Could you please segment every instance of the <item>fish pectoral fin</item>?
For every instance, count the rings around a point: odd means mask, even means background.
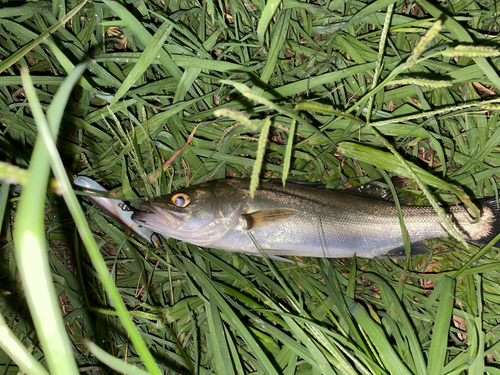
[[[251,213],[243,214],[241,215],[244,220],[246,224],[245,229],[250,230],[265,227],[287,219],[292,217],[298,212],[293,209],[286,209],[278,208],[276,209],[272,209],[256,211]]]

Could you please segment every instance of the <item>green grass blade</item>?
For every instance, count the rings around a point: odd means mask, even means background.
[[[186,264],[187,269],[189,269],[191,274],[203,287],[211,297],[211,303],[215,303],[218,307],[227,317],[236,330],[237,329],[250,348],[266,370],[266,373],[270,375],[279,375],[271,361],[259,345],[244,323],[235,313],[231,307],[212,284],[212,283],[201,270],[193,264]]]
[[[466,262],[461,268],[454,272],[453,273],[452,278],[455,279],[462,274],[464,274],[467,269],[485,254],[494,246],[495,246],[498,241],[500,241],[500,233],[496,236],[485,246]]]
[[[213,303],[206,302],[207,319],[210,329],[211,348],[214,353],[215,366],[218,373],[230,375],[235,374],[228,343],[228,339],[225,334],[224,330],[217,306]]]
[[[225,80],[221,82],[233,86],[241,93],[247,98],[254,101],[259,103],[267,107],[291,118],[296,120],[298,124],[302,125],[309,129],[313,134],[323,141],[331,143],[328,137],[325,135],[318,129],[293,111],[287,109],[274,103],[263,96],[252,90],[245,85],[239,82]]]
[[[259,183],[259,179],[264,159],[264,155],[266,150],[266,146],[268,139],[269,130],[271,126],[271,120],[268,116],[265,121],[265,123],[261,131],[259,138],[258,146],[257,151],[257,155],[252,172],[251,180],[250,185],[250,196],[253,198]]]
[[[90,350],[95,357],[108,366],[116,371],[120,373],[134,375],[145,375],[150,374],[146,371],[142,370],[115,357],[105,351],[94,343],[89,341],[85,342],[86,347]]]
[[[401,332],[406,338],[410,347],[410,350],[414,365],[419,375],[426,375],[428,374],[426,366],[426,362],[423,353],[421,343],[414,329],[407,310],[398,297],[391,286],[380,276],[374,274],[364,273],[359,276],[364,277],[378,284],[381,291],[382,298],[387,306],[389,307],[388,310],[394,311],[395,315],[397,318],[401,328]]]
[[[408,263],[412,262],[411,261],[411,247],[409,235],[405,225],[400,203],[397,195],[396,190],[388,174],[384,171],[379,169],[379,172],[382,176],[388,185],[391,191],[397,211],[400,225],[401,229],[402,236],[404,243],[405,252],[407,257]],[[407,268],[412,268],[409,264]]]
[[[450,321],[454,304],[454,297],[455,283],[454,279],[445,276],[439,283],[441,289],[440,298],[434,323],[434,330],[429,351],[428,368],[429,374],[442,374],[448,349],[448,334],[450,327]]]
[[[475,278],[477,282],[474,290],[477,300],[477,308],[475,312],[475,317],[473,323],[475,332],[476,332],[475,336],[477,339],[476,348],[477,346],[477,351],[475,351],[475,356],[470,368],[470,373],[479,374],[485,374],[485,343],[486,335],[483,329],[483,307],[485,302],[482,296],[482,275],[477,275]],[[473,347],[471,344],[471,349]]]
[[[76,6],[61,19],[51,26],[38,36],[31,42],[19,49],[8,57],[3,60],[0,64],[0,73],[4,71],[23,57],[31,50],[40,44],[59,28],[63,26],[67,22],[87,3],[87,0],[84,0]]]
[[[470,36],[468,32],[461,26],[459,22],[452,17],[445,15],[444,24],[449,31],[461,42],[468,43],[475,43],[474,39]],[[482,57],[478,57],[474,59],[476,63],[493,84],[498,88],[500,88],[500,78],[490,62],[486,58]],[[444,13],[436,7],[425,0],[422,0],[421,4],[422,4],[425,9],[436,18],[441,17]]]
[[[377,349],[381,359],[390,374],[410,375],[411,373],[401,360],[386,337],[381,327],[371,318],[366,310],[357,302],[349,302],[349,309],[358,323],[372,340]]]
[[[225,61],[219,61],[199,58],[195,57],[180,55],[173,55],[172,58],[175,63],[179,66],[184,68],[188,68],[203,69],[212,70],[222,72],[230,71],[241,72],[250,72],[255,71],[261,67],[261,64],[257,64],[250,66],[243,66],[238,64],[232,63]]]
[[[2,182],[0,188],[0,232],[1,232],[4,220],[8,197],[9,197],[9,191],[11,186],[9,182]],[[1,172],[0,175],[0,181],[2,180],[1,176]],[[0,166],[0,171],[1,169],[1,164]]]
[[[72,351],[72,346],[65,329],[51,276],[50,268],[47,256],[44,226],[45,193],[50,171],[50,159],[43,138],[39,136],[39,141],[36,143],[29,169],[28,182],[22,193],[17,212],[15,224],[14,240],[16,245],[16,257],[27,300],[38,335],[39,339],[42,344],[49,369],[52,374],[78,374],[78,369]],[[26,71],[22,70],[24,86],[33,114],[38,125],[49,131],[49,126],[38,100],[33,86]]]
[[[125,95],[136,82],[139,78],[146,70],[158,54],[158,51],[162,48],[164,43],[169,36],[173,28],[172,26],[165,22],[158,29],[151,39],[151,41],[144,50],[140,58],[117,91],[114,96],[110,104],[113,105]]]
[[[388,6],[394,3],[393,1],[387,0],[378,0],[368,5],[358,12],[351,18],[347,22],[343,24],[343,27],[347,27],[351,24],[359,22],[366,17],[367,17],[373,13],[378,12]]]
[[[149,32],[139,21],[139,20],[122,5],[116,1],[106,0],[106,4],[125,24],[144,46],[147,46],[151,44],[153,36]],[[158,51],[160,60],[162,62],[161,66],[168,72],[177,79],[180,80],[182,76],[182,71],[174,62],[171,57],[165,49],[162,48]]]
[[[258,23],[257,30],[258,39],[263,43],[264,39],[264,35],[269,25],[269,24],[281,2],[281,0],[268,0],[262,12],[260,19]]]
[[[2,315],[0,315],[0,347],[19,367],[24,373],[35,375],[50,375],[47,371],[28,350],[14,333],[8,327]]]
[[[318,367],[322,374],[335,374],[334,370],[322,351],[321,352],[320,346],[317,341],[312,339],[305,329],[297,324],[294,320],[289,317],[284,316],[284,319],[291,328],[292,331],[298,338],[308,349],[315,359]],[[342,367],[342,374],[353,374],[353,369],[346,367]]]
[[[296,125],[296,121],[292,119],[292,122],[288,136],[288,140],[287,142],[285,154],[283,160],[283,166],[282,181],[284,187],[287,179],[290,169],[291,159],[293,150],[295,134]]]
[[[160,372],[151,354],[144,343],[132,321],[129,318],[128,312],[120,296],[90,232],[85,218],[82,212],[77,199],[67,175],[51,134],[51,130],[58,129],[59,124],[55,123],[47,124],[40,106],[37,107],[37,101],[34,92],[30,94],[34,103],[32,108],[37,108],[40,114],[37,120],[43,141],[47,151],[44,150],[46,157],[50,157],[50,162],[55,175],[61,188],[62,194],[76,223],[89,254],[101,280],[105,286],[112,302],[129,334],[132,342],[143,359],[146,366],[151,373],[155,374],[159,374]],[[58,92],[58,97],[54,99],[53,105],[57,108],[53,111],[48,110],[52,115],[51,120],[54,121],[58,118],[57,111],[63,111],[66,106],[61,104],[69,98],[69,87],[66,87]],[[63,350],[59,348],[55,366],[58,366],[67,371],[69,371],[69,365],[61,366],[64,362],[60,357]],[[75,69],[67,85],[70,86],[71,82],[75,82],[80,73],[79,69]],[[67,362],[74,361],[73,357],[69,354]],[[67,337],[66,335],[59,333],[60,337]],[[31,219],[24,218],[28,224]],[[26,238],[33,240],[33,235]],[[21,225],[25,225],[24,221],[20,221]],[[50,325],[44,327],[53,329]],[[27,187],[33,186],[29,183]],[[41,230],[43,231],[43,221]],[[70,348],[67,343],[66,348]],[[45,279],[50,280],[49,276]],[[68,374],[73,372],[66,372]]]
[[[198,77],[202,70],[203,69],[190,67],[184,71],[184,73],[179,83],[174,99],[174,104],[181,100],[183,100],[186,94],[193,84]]]
[[[261,82],[265,85],[267,85],[276,68],[276,64],[278,60],[278,56],[281,51],[286,39],[289,28],[290,17],[291,11],[283,11],[279,16],[271,36],[271,43],[268,54],[268,59],[260,77]],[[273,6],[273,3],[277,3],[277,7],[282,0],[272,0],[267,2],[266,7],[262,15],[266,14],[266,9]],[[262,94],[264,91],[264,87],[256,87],[254,91],[258,94]],[[265,20],[261,17],[258,27],[258,35],[260,31],[261,23]],[[263,42],[263,34],[261,39],[259,34],[259,40]],[[265,30],[261,33],[264,34]]]

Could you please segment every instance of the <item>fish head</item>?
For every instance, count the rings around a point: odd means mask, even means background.
[[[132,220],[141,226],[148,228],[167,237],[171,237],[203,246],[209,246],[213,241],[218,239],[225,234],[228,230],[237,225],[241,215],[246,209],[248,197],[247,193],[243,190],[225,183],[221,180],[217,180],[184,189],[171,194],[155,198],[142,204],[140,210],[132,215]]]

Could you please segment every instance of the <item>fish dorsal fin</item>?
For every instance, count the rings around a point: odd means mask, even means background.
[[[324,188],[327,186],[322,182],[316,182],[302,181],[291,179],[286,179],[287,184],[288,183],[292,183],[297,185],[301,185],[311,187]]]
[[[394,198],[390,189],[386,184],[378,180],[377,180],[364,184],[351,187],[345,190],[344,191],[350,194],[355,195],[374,198],[389,201],[394,203]],[[397,189],[398,197],[400,203],[404,205],[415,205],[417,197],[410,191],[401,189]]]
[[[298,212],[294,209],[276,208],[277,209],[272,209],[256,211],[251,213],[244,214],[240,215],[242,216],[246,223],[245,229],[250,230],[265,227],[276,223],[292,217]]]
[[[373,183],[368,183],[351,187],[346,189],[345,192],[356,195],[373,197],[374,198],[390,201],[394,201],[390,188],[383,186],[379,186],[381,185],[371,182]]]

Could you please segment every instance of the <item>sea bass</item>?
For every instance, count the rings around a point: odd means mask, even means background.
[[[252,199],[249,190],[250,179],[227,179],[212,181],[184,189],[143,203],[140,210],[132,215],[132,220],[141,226],[163,235],[200,246],[259,255],[260,251],[269,256],[290,255],[333,258],[357,256],[369,258],[388,256],[405,256],[404,244],[396,207],[391,201],[349,193],[344,190],[323,189],[289,182],[284,187],[276,181],[262,182]],[[475,224],[470,224],[470,217],[464,206],[454,206],[446,208],[447,213],[458,231],[468,240],[485,243],[492,239],[500,227],[500,211],[494,198],[487,198],[477,202],[482,214],[480,221]],[[427,239],[447,236],[440,219],[432,207],[413,206],[402,206],[403,219],[412,244],[420,244]]]

